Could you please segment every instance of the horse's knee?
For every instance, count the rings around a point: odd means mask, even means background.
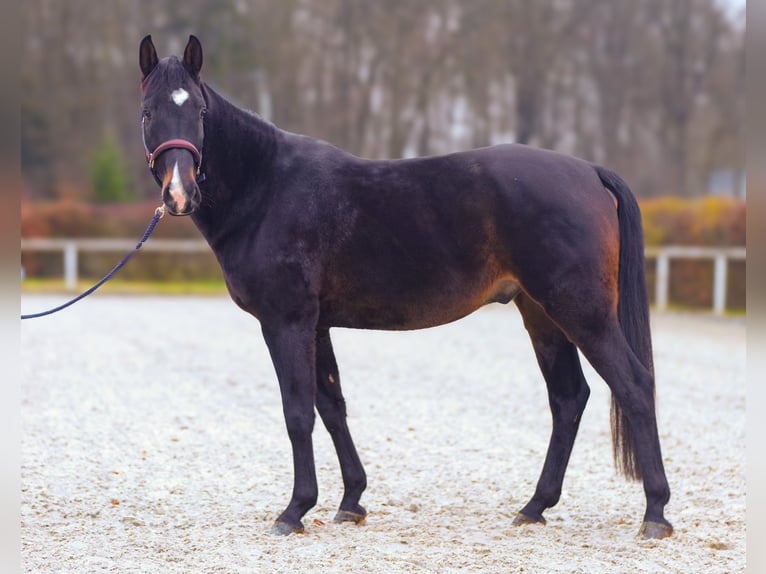
[[[289,438],[293,442],[307,439],[313,432],[315,417],[313,410],[308,413],[285,413],[285,421]]]

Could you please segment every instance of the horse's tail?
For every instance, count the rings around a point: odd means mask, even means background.
[[[618,282],[618,319],[627,342],[639,360],[651,375],[651,383],[654,388],[654,375],[648,299],[644,267],[644,247],[641,214],[636,199],[625,182],[615,173],[600,166],[593,165],[603,185],[616,197],[620,240]],[[636,448],[632,428],[621,407],[612,394],[610,415],[612,431],[613,454],[616,467],[629,479],[640,480],[642,475],[636,452]]]

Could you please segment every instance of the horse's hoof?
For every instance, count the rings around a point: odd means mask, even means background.
[[[654,539],[661,539],[669,537],[673,534],[673,529],[671,525],[657,522],[644,521],[639,531],[639,535],[643,540]]]
[[[537,524],[546,525],[546,520],[541,514],[537,517],[532,517],[525,514],[519,511],[513,521],[512,524],[516,526],[528,524]]]
[[[304,528],[301,522],[299,525],[293,525],[283,521],[277,520],[271,528],[270,533],[277,536],[286,536],[295,533],[304,533]]]
[[[332,521],[337,524],[347,522],[352,522],[358,525],[364,524],[366,517],[366,512],[362,509],[363,513],[359,513],[346,510],[339,510]]]

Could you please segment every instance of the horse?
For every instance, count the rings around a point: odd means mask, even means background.
[[[302,516],[317,503],[318,491],[312,442],[316,409],[334,444],[345,489],[334,522],[364,523],[367,512],[359,503],[368,481],[346,422],[346,407],[330,334],[332,327],[386,330],[422,329],[455,321],[490,303],[516,302],[547,387],[552,423],[550,441],[534,494],[511,522],[517,525],[547,522],[542,513],[559,502],[564,475],[590,391],[578,356],[578,348],[611,389],[611,431],[615,467],[629,479],[642,480],[647,504],[638,535],[644,538],[670,537],[674,530],[663,514],[671,494],[663,466],[655,410],[655,386],[640,209],[626,182],[605,167],[560,153],[517,144],[505,144],[437,156],[389,160],[362,159],[318,139],[285,131],[228,101],[201,79],[203,56],[200,40],[191,34],[182,55],[159,59],[150,35],[140,42],[142,132],[147,162],[160,187],[163,206],[171,215],[190,217],[215,254],[232,301],[258,320],[277,376],[294,468],[292,496],[270,530],[275,535],[303,532]]]

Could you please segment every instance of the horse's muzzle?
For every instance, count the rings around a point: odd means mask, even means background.
[[[196,210],[200,203],[201,195],[199,188],[194,182],[189,189],[179,193],[176,189],[172,192],[168,187],[164,188],[162,194],[162,200],[168,212],[172,215],[179,216],[190,215]]]
[[[173,168],[167,173],[163,179],[162,194],[162,200],[168,212],[172,215],[182,216],[183,215],[190,215],[199,206],[201,199],[201,193],[195,178],[195,173],[193,168],[188,168],[180,172],[178,162],[176,162]]]

